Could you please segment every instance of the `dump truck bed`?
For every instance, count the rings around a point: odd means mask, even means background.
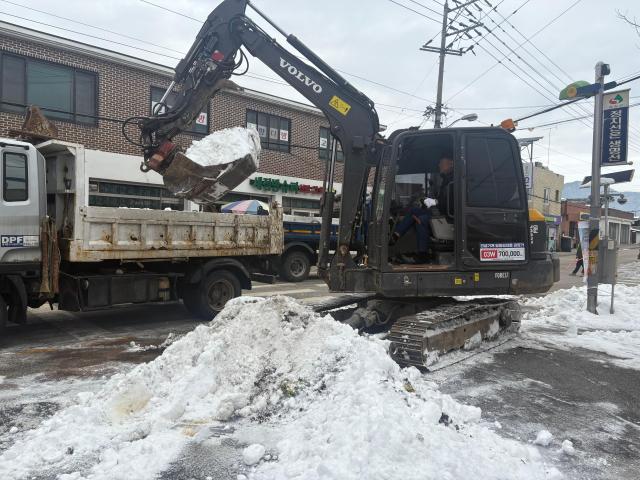
[[[210,213],[85,206],[80,208],[80,223],[76,225],[74,239],[63,244],[63,257],[72,262],[116,260],[176,259],[198,257],[267,255],[279,255],[282,251],[283,240],[282,215],[280,208],[275,209],[268,215],[242,215],[222,213]]]
[[[48,198],[47,214],[55,220],[55,229],[58,234],[60,252],[63,259],[72,262],[93,262],[111,260],[143,261],[148,260],[181,260],[197,257],[225,257],[278,255],[282,253],[283,243],[282,209],[273,207],[269,215],[245,215],[188,211],[143,209],[93,206],[89,204],[89,176],[86,169],[89,161],[103,161],[106,169],[123,169],[122,159],[117,164],[108,152],[87,151],[82,145],[52,139],[36,146],[42,158],[38,160],[47,166],[46,191]],[[137,173],[140,160],[132,156],[125,172]]]

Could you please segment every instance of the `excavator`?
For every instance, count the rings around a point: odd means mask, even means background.
[[[207,205],[248,176],[242,168],[230,169],[232,178],[215,178],[185,156],[171,140],[185,130],[232,75],[242,74],[247,52],[257,58],[325,114],[335,141],[326,167],[321,208],[322,225],[317,269],[331,292],[367,294],[346,321],[355,328],[387,328],[390,354],[399,364],[427,368],[443,353],[495,337],[502,331],[517,328],[522,312],[514,299],[494,296],[544,293],[559,279],[559,259],[547,250],[544,217],[528,208],[520,152],[516,139],[501,127],[450,128],[421,130],[412,128],[395,131],[383,139],[374,103],[296,37],[287,33],[249,0],[223,0],[209,15],[184,59],[177,64],[173,81],[166,94],[178,92],[172,106],[132,121],[139,130],[144,157],[142,168],[155,170],[165,177],[165,183],[180,196]],[[444,188],[450,200],[445,207],[431,206],[427,218],[412,214],[416,198],[434,197]],[[292,54],[247,16],[248,7],[281,34],[298,54]],[[421,217],[428,221],[427,257],[414,257]],[[335,191],[337,142],[343,151],[343,188],[338,206]],[[337,244],[329,245],[334,207],[340,208]],[[405,216],[412,215],[415,225],[399,238],[394,234]],[[444,184],[438,168],[444,157],[450,162],[450,181]],[[375,171],[373,184],[368,180]]]

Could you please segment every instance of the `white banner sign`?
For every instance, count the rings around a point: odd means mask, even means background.
[[[525,260],[525,243],[480,243],[480,260],[484,262],[497,261],[521,261]]]

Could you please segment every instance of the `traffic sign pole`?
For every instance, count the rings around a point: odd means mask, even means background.
[[[600,214],[601,210],[600,203],[600,172],[602,156],[603,124],[603,115],[604,77],[610,73],[609,66],[600,61],[595,66],[595,82],[598,86],[595,96],[592,160],[591,199],[589,229],[589,254],[587,286],[587,310],[592,313],[597,314],[598,283],[598,262]]]

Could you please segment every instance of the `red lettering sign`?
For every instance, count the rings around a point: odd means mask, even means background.
[[[484,259],[493,259],[497,258],[498,254],[498,253],[497,249],[482,249],[481,252],[481,258]]]

